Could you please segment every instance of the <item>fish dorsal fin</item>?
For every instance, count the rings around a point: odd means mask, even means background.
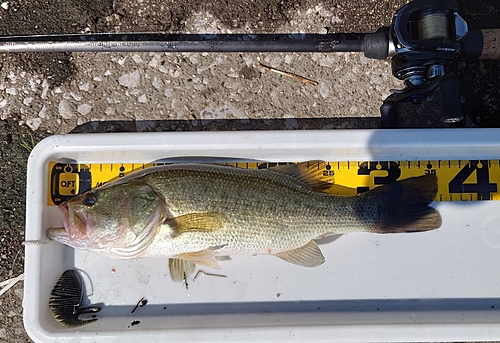
[[[316,160],[318,161],[311,161],[298,163],[296,164],[280,165],[268,168],[269,170],[291,176],[303,182],[313,190],[318,191],[323,191],[331,187],[334,182],[333,176],[329,176],[326,180],[323,174],[327,166],[327,162]]]
[[[201,251],[176,255],[175,258],[184,260],[190,262],[205,266],[209,268],[220,269],[220,266],[215,258],[214,251],[210,248]]]
[[[207,212],[205,213],[191,213],[172,218],[165,220],[165,224],[169,225],[172,229],[173,233],[172,237],[175,237],[183,233],[192,231],[201,232],[210,232],[215,231],[219,229],[223,226],[226,221],[225,217],[222,213],[218,212]]]
[[[169,267],[171,279],[176,282],[182,281],[193,273],[195,269],[195,263],[188,261],[176,258],[169,258]]]
[[[314,240],[312,240],[304,246],[288,251],[277,254],[276,256],[287,262],[300,266],[309,267],[316,267],[324,263],[325,259],[320,249]]]

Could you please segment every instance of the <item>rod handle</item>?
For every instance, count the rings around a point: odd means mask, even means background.
[[[463,118],[460,101],[460,82],[457,78],[453,77],[445,77],[440,82],[440,89],[442,98],[441,109],[441,120],[445,123],[455,123],[461,121]]]
[[[381,124],[382,128],[394,128],[396,127],[397,119],[397,108],[395,103],[393,102],[386,102],[380,107],[381,117]]]
[[[481,32],[483,36],[483,43],[482,52],[479,58],[482,59],[500,59],[500,29],[482,29]]]

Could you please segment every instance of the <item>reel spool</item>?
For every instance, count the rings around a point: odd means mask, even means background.
[[[418,22],[418,40],[423,41],[431,40],[436,39],[451,40],[451,36],[449,32],[449,26],[448,13],[440,11],[431,11],[426,12],[422,13],[420,20]]]

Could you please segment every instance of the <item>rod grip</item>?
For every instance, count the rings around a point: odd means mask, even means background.
[[[479,58],[482,59],[500,59],[500,29],[482,29],[481,32],[483,36],[483,45],[482,52]]]
[[[457,78],[453,77],[446,77],[440,81],[440,87],[442,99],[441,110],[441,120],[445,123],[455,123],[460,121],[464,118],[461,110],[460,97],[460,82]]]
[[[397,108],[395,103],[391,102],[386,102],[380,107],[381,117],[381,122],[382,128],[394,128],[396,127],[397,119]]]
[[[389,54],[389,33],[381,31],[382,32],[370,33],[365,35],[364,42],[364,51],[365,57],[375,59],[387,59]]]

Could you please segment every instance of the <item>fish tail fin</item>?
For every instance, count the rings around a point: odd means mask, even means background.
[[[417,232],[432,230],[439,228],[442,222],[440,213],[428,205],[435,199],[437,192],[437,179],[436,175],[423,175],[425,176],[415,177],[379,187],[366,194],[377,198],[378,208],[378,222],[374,231],[380,233]]]
[[[383,222],[381,224],[377,230],[377,232],[384,233],[412,232],[417,232],[433,230],[439,228],[441,225],[442,220],[438,211],[430,207],[412,205],[410,206],[400,206],[389,212],[390,219]]]

